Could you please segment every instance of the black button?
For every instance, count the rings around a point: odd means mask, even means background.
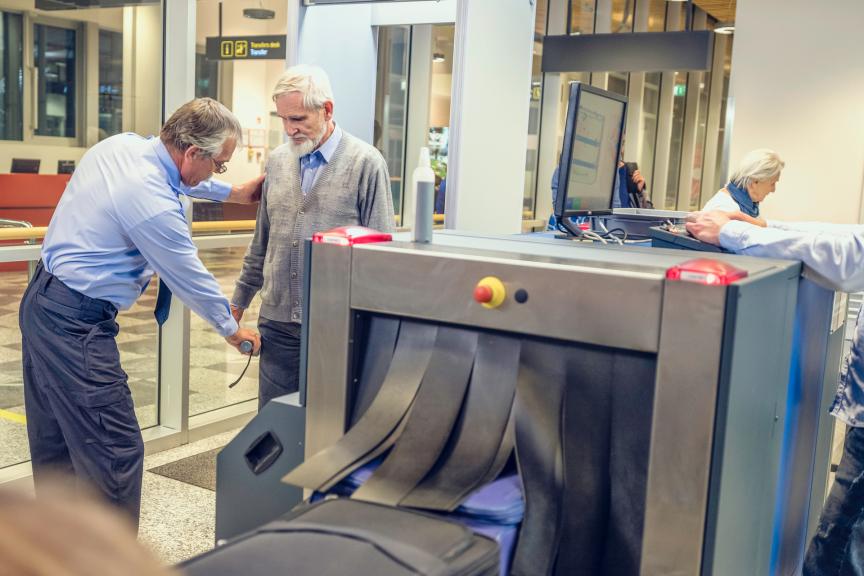
[[[521,304],[526,302],[529,296],[527,291],[523,289],[517,289],[514,294],[514,298],[516,302]]]

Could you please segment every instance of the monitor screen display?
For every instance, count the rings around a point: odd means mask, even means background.
[[[570,92],[564,142],[559,168],[559,188],[555,206],[555,213],[558,218],[611,213],[615,189],[615,178],[621,145],[621,140],[626,113],[626,99],[619,95],[574,81],[570,86]]]
[[[39,171],[40,163],[40,159],[30,159],[12,158],[11,173],[26,173],[37,174]]]

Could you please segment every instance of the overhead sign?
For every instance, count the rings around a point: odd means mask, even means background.
[[[211,60],[284,60],[286,56],[286,35],[264,35],[258,36],[206,37],[206,57]]]

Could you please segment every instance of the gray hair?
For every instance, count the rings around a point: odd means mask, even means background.
[[[737,186],[745,190],[754,182],[769,180],[779,176],[786,164],[775,151],[768,149],[758,149],[750,152],[742,159],[737,168],[730,178],[730,181]]]
[[[242,129],[239,122],[232,112],[222,104],[210,98],[199,98],[188,102],[175,111],[161,129],[160,138],[165,145],[183,152],[191,146],[197,146],[208,158],[219,155],[228,139],[233,137],[239,145],[242,140]]]
[[[332,90],[329,78],[324,70],[316,66],[300,64],[286,70],[277,82],[272,95],[274,101],[279,97],[291,92],[300,92],[303,96],[304,109],[315,110],[322,108],[327,101],[334,102]]]

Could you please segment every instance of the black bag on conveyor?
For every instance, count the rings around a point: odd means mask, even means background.
[[[499,547],[493,540],[476,534],[463,525],[433,516],[402,509],[346,499],[331,499],[296,509],[285,516],[180,565],[183,573],[192,576],[267,576],[284,574],[294,576],[333,576],[367,574],[381,576],[433,575],[438,576],[497,576],[499,569]]]

